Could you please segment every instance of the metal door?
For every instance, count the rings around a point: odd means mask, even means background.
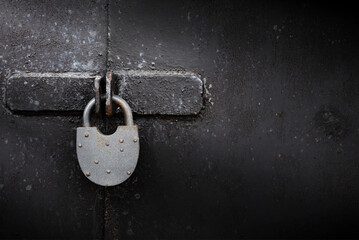
[[[282,238],[357,237],[358,221],[353,221],[359,216],[358,151],[359,133],[358,35],[357,22],[351,4],[333,5],[308,2],[218,1],[136,1],[16,1],[0,0],[0,82],[2,90],[0,113],[0,238],[149,239],[196,238]],[[198,77],[203,87],[198,111],[176,101],[160,101],[169,98],[182,87],[182,83],[165,87],[166,81],[128,89],[128,93],[143,97],[137,102],[134,120],[139,127],[141,149],[137,169],[126,182],[118,186],[106,188],[93,184],[81,173],[76,156],[76,128],[81,126],[81,112],[77,109],[86,99],[94,97],[92,82],[84,79],[49,82],[42,74],[44,85],[10,79],[19,72],[26,74],[50,73],[54,76],[88,73],[103,76],[110,71],[119,73],[131,71],[143,74],[158,72],[188,72]],[[112,133],[120,121],[120,113],[95,123],[104,133]],[[182,106],[174,111],[166,109],[167,104]],[[154,105],[140,105],[148,101]],[[34,99],[35,90],[40,94]],[[133,105],[137,99],[130,98]]]

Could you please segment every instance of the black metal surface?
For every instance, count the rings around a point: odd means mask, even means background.
[[[5,107],[5,80],[12,71],[49,72],[97,72],[106,69],[106,54],[107,22],[105,2],[66,1],[0,1],[0,83],[1,89],[0,128],[0,238],[9,238],[46,239],[53,238],[80,239],[101,238],[103,234],[104,204],[104,189],[88,182],[81,172],[76,159],[75,133],[76,127],[82,124],[81,118],[72,116],[20,116],[11,114]],[[57,93],[64,89],[59,86]]]
[[[81,125],[80,117],[52,116],[16,116],[1,106],[0,131],[0,228],[1,237],[35,237],[127,239],[186,238],[358,238],[359,196],[359,183],[358,147],[359,137],[358,31],[354,5],[347,3],[333,5],[304,2],[224,1],[111,1],[107,3],[49,2],[2,2],[4,10],[0,12],[0,42],[1,84],[4,89],[4,80],[10,70],[38,72],[149,70],[183,70],[200,74],[205,84],[205,107],[198,116],[147,116],[135,115],[135,123],[139,125],[141,149],[138,165],[130,179],[118,187],[103,189],[88,182],[77,165],[74,142],[76,127]],[[78,35],[79,41],[71,36],[68,44],[62,34],[65,27]],[[91,70],[87,53],[97,51],[103,54],[94,58]],[[92,34],[88,31],[97,31],[95,42],[81,44]],[[112,117],[106,124],[107,131],[118,122]],[[73,53],[59,58],[63,49],[72,49]],[[30,38],[35,31],[39,39]],[[108,23],[110,35],[106,33]]]
[[[134,120],[140,127],[141,149],[138,167],[129,181],[119,187],[107,189],[106,206],[108,213],[105,226],[106,239],[119,238],[183,238],[279,238],[357,237],[359,209],[358,132],[359,87],[358,80],[358,31],[349,5],[343,3],[342,6],[305,2],[257,1],[110,1],[110,29],[111,37],[109,52],[112,69],[159,69],[163,70],[184,69],[199,73],[206,81],[207,98],[206,107],[199,118],[154,119],[140,118]]]

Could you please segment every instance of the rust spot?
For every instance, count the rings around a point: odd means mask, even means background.
[[[138,177],[136,177],[132,182],[132,184],[134,184],[138,182]]]

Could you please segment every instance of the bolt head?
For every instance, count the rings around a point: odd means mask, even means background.
[[[125,150],[122,148],[120,148],[120,151],[123,152]]]
[[[91,176],[90,172],[86,172],[85,174],[87,177]]]
[[[81,142],[80,144],[79,142],[78,147],[81,148],[82,146]]]
[[[135,137],[133,140],[134,144],[135,143],[138,141]]]
[[[124,139],[119,139],[119,142],[122,143],[124,142]]]
[[[110,174],[111,172],[111,170],[106,170],[107,174]]]
[[[94,163],[97,164],[100,162],[97,160],[95,160]]]
[[[89,133],[85,133],[84,137],[85,135],[85,137],[89,137]]]
[[[127,171],[127,173],[126,171],[127,175],[131,175],[131,171]]]
[[[104,144],[107,146],[111,145],[107,142]]]

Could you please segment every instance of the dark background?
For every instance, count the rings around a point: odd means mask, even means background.
[[[353,3],[342,1],[336,3],[303,1],[137,1],[20,1],[0,0],[0,84],[2,89],[0,114],[0,238],[67,238],[96,239],[243,238],[359,238],[359,216],[359,131],[358,30],[357,9]],[[135,123],[139,125],[141,150],[138,166],[129,180],[117,187],[105,188],[93,184],[82,174],[77,161],[75,143],[75,129],[81,125],[81,113],[40,112],[27,114],[9,112],[5,104],[6,80],[13,71],[48,72],[102,72],[121,69],[164,70],[185,70],[200,74],[205,84],[204,109],[196,116],[135,115]],[[118,120],[108,118],[100,128],[107,133],[112,132]]]

